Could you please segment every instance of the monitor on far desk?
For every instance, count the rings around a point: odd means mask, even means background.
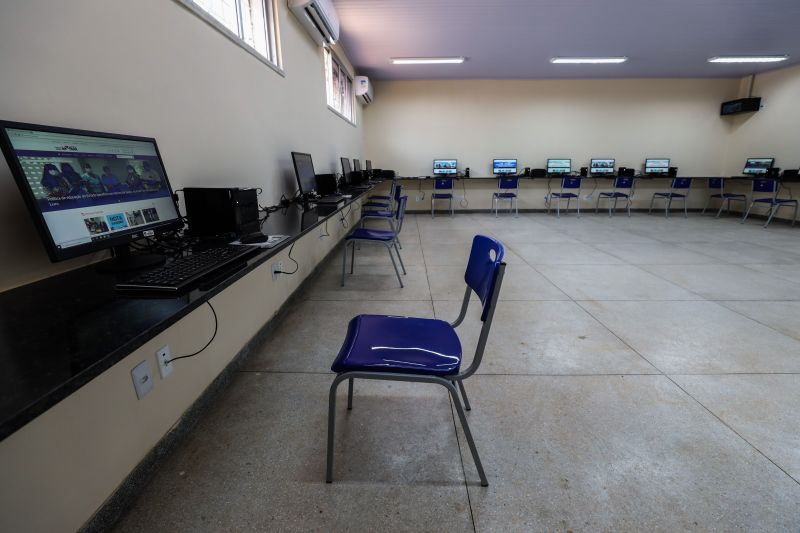
[[[453,175],[453,176],[457,174],[457,159],[438,159],[434,160],[433,169],[433,174],[436,175]]]
[[[646,159],[645,164],[644,171],[646,175],[666,175],[669,173],[670,159],[659,158],[657,159]]]
[[[517,159],[493,159],[493,173],[496,175],[512,175],[517,173]]]
[[[571,159],[547,159],[547,174],[570,174],[572,170],[571,169]]]
[[[590,169],[590,173],[596,175],[609,175],[614,174],[615,159],[591,159]]]
[[[755,175],[766,174],[772,167],[774,163],[774,158],[748,158],[742,173],[746,175]]]

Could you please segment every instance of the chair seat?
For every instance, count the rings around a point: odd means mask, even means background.
[[[562,198],[578,198],[578,195],[574,193],[563,193],[555,192],[551,194],[553,197]]]
[[[515,198],[517,197],[516,193],[504,192],[496,192],[492,195],[497,198],[510,199]]]
[[[390,218],[394,217],[394,212],[386,210],[388,211],[373,211],[367,212],[362,214],[362,218]]]
[[[433,193],[432,196],[435,199],[450,199],[454,196],[450,193]]]
[[[395,236],[394,232],[387,230],[382,230],[366,228],[357,228],[344,238],[347,240],[365,240],[386,241],[386,242],[394,240]]]
[[[772,205],[784,204],[789,203],[796,203],[799,201],[795,199],[766,198],[761,198],[757,199],[754,199],[753,202],[762,203],[768,203]]]
[[[745,199],[748,197],[744,194],[728,193],[715,193],[717,194],[712,194],[711,193],[710,198],[733,199],[739,198],[740,199]]]
[[[654,193],[654,196],[658,197],[671,198],[685,198],[686,194],[667,192],[663,193]]]
[[[389,206],[389,202],[366,202],[362,204],[362,207],[370,207],[381,208],[385,208]]]
[[[332,371],[338,373],[349,371],[392,372],[445,376],[457,374],[462,360],[462,348],[458,337],[450,324],[441,320],[395,316],[377,315],[358,315],[350,321],[346,337],[339,353],[332,365]]]
[[[601,192],[599,196],[601,197],[612,198],[629,198],[630,196],[629,194],[620,192]]]

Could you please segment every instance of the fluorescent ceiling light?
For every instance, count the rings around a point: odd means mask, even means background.
[[[628,58],[624,56],[620,56],[618,57],[555,57],[550,60],[551,63],[558,64],[617,64],[626,62]]]
[[[714,63],[767,63],[784,61],[788,59],[788,55],[778,55],[776,56],[720,56],[709,58],[707,62]]]
[[[432,57],[428,58],[392,58],[392,63],[397,65],[420,64],[460,64],[465,61],[465,57]]]

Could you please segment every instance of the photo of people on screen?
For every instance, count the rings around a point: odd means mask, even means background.
[[[84,219],[84,222],[90,234],[93,235],[101,234],[109,232],[109,228],[105,220],[101,217],[92,217]]]
[[[600,174],[613,173],[614,169],[615,159],[591,159],[591,173]]]
[[[774,165],[774,158],[748,158],[742,173],[747,174],[766,174],[769,169]]]
[[[436,174],[457,174],[457,160],[451,159],[446,160],[434,160],[433,173]]]

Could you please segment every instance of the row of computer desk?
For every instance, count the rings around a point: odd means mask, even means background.
[[[338,224],[338,215],[358,207],[367,190],[335,206],[293,205],[269,215],[262,227],[264,234],[289,236],[276,246],[257,253],[204,281],[186,293],[174,297],[144,298],[125,296],[115,291],[116,276],[99,274],[94,264],[0,293],[0,352],[2,356],[2,371],[0,375],[0,440],[4,439],[159,334],[322,224],[333,221]]]

